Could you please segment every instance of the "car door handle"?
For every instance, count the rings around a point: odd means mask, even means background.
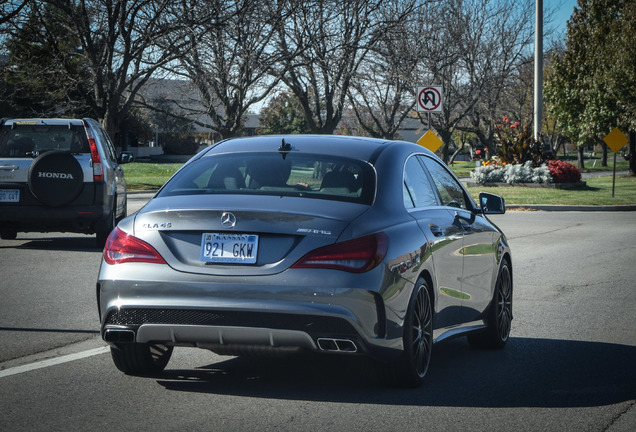
[[[434,236],[436,237],[440,237],[444,235],[443,234],[442,229],[438,226],[433,224],[429,224],[429,228]]]
[[[2,165],[1,167],[0,165],[0,170],[13,171],[18,170],[19,168],[19,166],[15,165]]]

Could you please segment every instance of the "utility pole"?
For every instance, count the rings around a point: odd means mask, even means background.
[[[535,0],[535,59],[534,82],[534,139],[538,141],[541,133],[542,119],[542,114],[543,94],[542,90],[543,76],[543,0]]]

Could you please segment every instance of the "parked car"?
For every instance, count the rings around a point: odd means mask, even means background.
[[[365,354],[377,360],[382,375],[392,384],[419,386],[427,372],[433,343],[464,334],[474,346],[501,348],[507,343],[511,326],[513,286],[511,252],[505,236],[486,216],[506,212],[502,197],[481,193],[478,206],[441,160],[424,148],[412,143],[340,136],[268,136],[225,140],[203,151],[186,163],[139,212],[123,220],[108,238],[98,278],[97,297],[103,339],[110,344],[115,367],[128,374],[156,374],[166,367],[175,346],[197,347],[232,356],[307,351],[344,355]]]
[[[126,185],[121,164],[133,161],[130,153],[118,154],[104,129],[94,119],[1,119],[0,124],[0,235],[2,239],[15,239],[18,232],[72,232],[96,234],[97,245],[102,248],[107,237],[118,221],[126,217]]]

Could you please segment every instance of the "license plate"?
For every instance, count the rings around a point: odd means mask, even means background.
[[[255,264],[256,262],[258,243],[258,235],[251,234],[225,233],[204,233],[202,236],[200,260],[204,262],[219,263],[232,263]]]
[[[20,191],[18,190],[0,190],[0,202],[19,202]]]

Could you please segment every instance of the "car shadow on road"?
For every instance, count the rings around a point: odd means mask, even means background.
[[[192,370],[166,370],[158,379],[158,384],[171,391],[194,392],[264,398],[397,405],[487,407],[587,407],[608,405],[636,399],[636,347],[606,343],[524,338],[511,338],[507,347],[501,351],[484,351],[471,349],[463,338],[435,346],[432,360],[425,383],[419,389],[403,389],[387,387],[378,379],[372,362],[360,357],[314,356],[293,357],[281,360],[236,358]]]
[[[28,240],[22,239],[6,241],[0,248],[8,249],[10,248],[23,249],[60,251],[81,252],[89,252],[102,251],[96,245],[96,241],[94,236],[87,236],[85,237],[56,237],[36,238]]]

